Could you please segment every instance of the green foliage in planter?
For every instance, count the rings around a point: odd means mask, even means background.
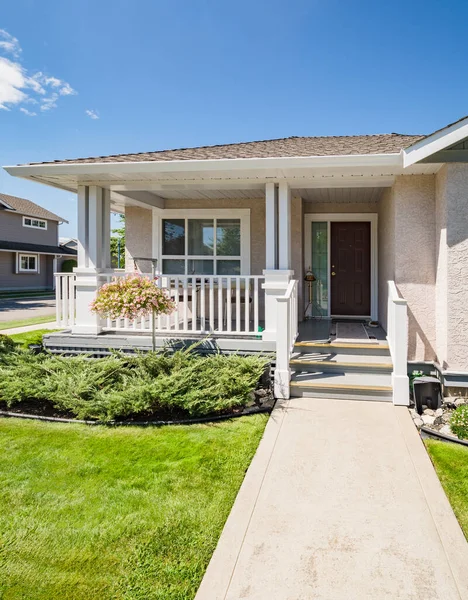
[[[63,357],[47,354],[33,355],[21,349],[10,349],[0,354],[0,400],[11,406],[22,400],[50,401],[56,409],[71,413],[81,419],[94,419],[107,421],[132,415],[144,416],[157,412],[184,414],[193,417],[219,413],[237,407],[246,406],[267,364],[265,357],[212,355],[205,357],[195,354],[191,348],[172,353],[164,351],[130,356],[117,353],[107,358],[91,359],[85,356]]]
[[[468,406],[467,404],[460,406],[453,412],[450,422],[450,427],[453,433],[461,439],[468,439]]]

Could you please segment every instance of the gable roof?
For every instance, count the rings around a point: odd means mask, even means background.
[[[7,209],[20,213],[18,214],[55,221],[69,223],[66,220],[29,200],[5,194],[0,193],[0,203],[4,205]]]
[[[69,248],[65,246],[59,246],[35,244],[20,242],[6,241],[0,240],[0,250],[7,250],[23,252],[40,253],[45,254],[64,255],[77,256],[77,250]]]
[[[312,137],[294,137],[220,145],[194,147],[150,152],[80,158],[29,164],[34,165],[48,165],[94,163],[165,162],[170,161],[262,158],[297,157],[351,155],[392,154],[396,153],[424,138],[424,135],[409,135],[393,133],[387,134],[344,136]]]

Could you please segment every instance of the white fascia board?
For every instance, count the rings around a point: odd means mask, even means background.
[[[403,164],[404,168],[412,165],[426,158],[459,142],[468,137],[468,116],[460,121],[436,132],[419,141],[402,151],[403,157]]]
[[[10,175],[27,178],[37,176],[57,175],[84,176],[91,177],[95,174],[123,175],[137,173],[170,173],[208,171],[230,171],[263,169],[274,168],[278,169],[342,167],[381,166],[401,166],[401,156],[398,152],[391,154],[345,155],[301,157],[285,157],[241,159],[192,160],[101,163],[74,163],[58,164],[5,166],[4,168]]]

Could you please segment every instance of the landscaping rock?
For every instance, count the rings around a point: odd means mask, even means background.
[[[467,403],[466,399],[462,398],[457,398],[454,402],[455,407],[458,407],[463,405]]]
[[[423,404],[422,406],[422,410],[423,412],[428,409],[428,406]]]
[[[451,430],[449,426],[450,425],[445,425],[439,429],[440,433],[447,435],[450,435],[456,437]]]
[[[415,419],[413,421],[416,427],[419,429],[424,425],[424,421],[419,417]]]
[[[437,417],[441,417],[442,416],[444,412],[442,408],[438,408],[435,412],[434,415],[437,419]]]
[[[435,420],[435,417],[430,415],[424,414],[423,414],[421,418],[424,424],[427,425],[433,425]]]
[[[428,408],[424,410],[423,413],[425,415],[433,417],[435,414],[435,413],[432,409],[428,409]]]

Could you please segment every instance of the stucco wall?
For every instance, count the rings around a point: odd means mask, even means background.
[[[440,365],[444,368],[448,367],[447,340],[448,317],[447,313],[448,301],[447,295],[448,289],[447,283],[448,271],[447,226],[447,198],[446,194],[447,178],[447,170],[445,164],[436,176],[435,242],[436,248],[436,291],[435,300],[436,322],[436,349],[437,359]]]
[[[409,329],[409,359],[414,360],[432,360],[436,359],[435,304],[436,259],[435,242],[435,177],[432,175],[398,176],[392,190],[394,203],[395,225],[395,282],[401,294],[408,301]]]
[[[126,242],[125,255],[125,270],[129,272],[134,271],[134,257],[153,257],[152,248],[152,210],[138,207],[126,207],[125,214],[125,238]],[[145,261],[137,261],[137,267],[142,272],[151,273],[151,262]]]
[[[441,309],[446,297],[446,336],[444,337],[442,325],[440,326],[438,340],[441,350],[444,366],[451,370],[468,370],[468,211],[467,207],[468,199],[468,164],[453,163],[445,165],[438,175],[438,223],[440,227],[440,243],[445,249],[439,255],[440,277],[438,277],[438,304]],[[444,235],[447,241],[444,245]]]

